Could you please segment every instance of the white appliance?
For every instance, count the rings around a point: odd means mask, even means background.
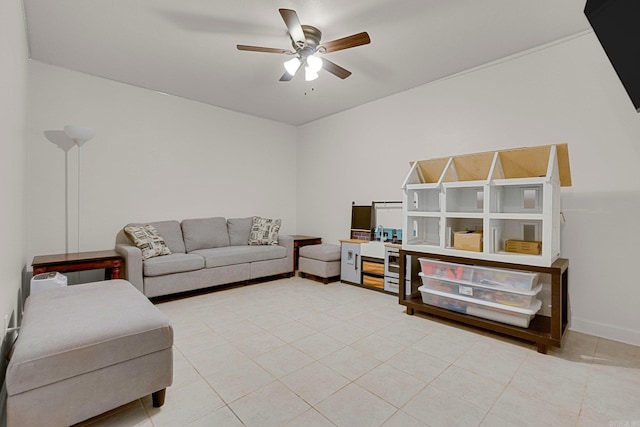
[[[30,294],[43,290],[48,289],[57,288],[67,286],[67,277],[59,272],[48,272],[44,273],[38,274],[32,277],[30,284]]]

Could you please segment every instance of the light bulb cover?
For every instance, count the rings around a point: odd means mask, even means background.
[[[313,55],[309,55],[307,58],[307,64],[309,68],[313,71],[317,73],[318,72],[322,69],[323,63],[322,59],[318,57]]]
[[[284,67],[287,72],[291,75],[294,76],[299,68],[301,63],[300,59],[296,57],[284,62]]]
[[[308,81],[312,81],[318,78],[318,73],[312,69],[308,66],[306,66],[305,69],[305,80]]]
[[[64,131],[67,135],[70,138],[79,146],[81,146],[89,140],[95,136],[95,131],[91,128],[68,125],[64,125]]]

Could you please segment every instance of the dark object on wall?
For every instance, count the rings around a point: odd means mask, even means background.
[[[633,103],[637,111],[640,112],[640,0],[587,0],[584,12],[608,57]]]
[[[364,230],[371,231],[373,225],[372,210],[372,206],[361,206],[353,205],[352,208],[351,229]]]

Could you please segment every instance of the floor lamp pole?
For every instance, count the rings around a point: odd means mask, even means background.
[[[80,199],[81,191],[80,186],[81,180],[80,176],[81,172],[81,147],[82,146],[78,145],[78,153],[77,188],[77,244],[76,249],[77,247],[77,252],[80,252],[80,205],[81,207]]]
[[[69,205],[68,188],[68,153],[69,152],[65,151],[65,253],[69,252],[69,210],[68,203]]]

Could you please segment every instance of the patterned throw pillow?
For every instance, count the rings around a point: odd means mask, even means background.
[[[278,245],[278,232],[281,226],[281,219],[276,219],[276,220],[258,217],[253,217],[253,221],[249,238],[249,245]]]
[[[144,225],[140,226],[128,226],[124,228],[124,232],[132,243],[141,250],[143,259],[147,259],[158,256],[171,254],[171,253],[164,240],[153,226],[149,225]]]

